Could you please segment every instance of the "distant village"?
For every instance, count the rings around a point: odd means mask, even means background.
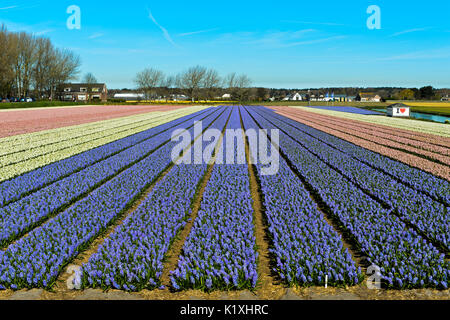
[[[450,101],[450,89],[434,89],[430,87],[419,89],[391,88],[341,88],[319,89],[304,89],[300,90],[284,89],[248,88],[248,99],[252,101],[286,101],[338,102],[371,102],[375,103],[384,102],[388,100],[433,100]],[[189,101],[193,98],[182,92],[184,91],[176,88],[166,89],[168,88],[155,89],[155,94],[149,97],[143,92],[139,90],[127,89],[112,89],[108,90],[105,83],[90,84],[76,83],[60,85],[56,94],[57,100],[68,101],[91,101],[96,100],[105,101],[109,100],[124,101],[142,101],[150,99],[164,101]],[[231,101],[235,99],[232,92],[227,92],[227,89],[217,89],[214,95],[209,97],[213,100],[220,101]],[[202,96],[200,93],[197,100],[202,100]],[[211,100],[205,96],[204,100]]]

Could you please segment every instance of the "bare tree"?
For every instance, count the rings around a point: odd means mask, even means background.
[[[54,89],[59,85],[71,80],[75,79],[79,73],[79,68],[81,63],[79,56],[68,50],[63,50],[55,49],[53,55],[52,63],[50,67],[50,79],[49,83],[50,89],[50,96],[53,100]]]
[[[173,90],[176,83],[176,78],[173,76],[167,76],[165,80],[164,79],[163,84],[161,87],[163,96],[164,96],[166,102],[167,102]]]
[[[268,89],[261,87],[260,87],[255,90],[255,96],[260,102],[265,100],[268,99]]]
[[[15,43],[15,37],[10,33],[9,33],[3,24],[0,28],[0,97],[6,97],[10,96],[15,85],[14,61],[16,60],[15,55],[17,52]]]
[[[136,75],[135,82],[140,90],[144,91],[146,99],[151,99],[156,89],[162,86],[165,78],[165,76],[163,72],[152,68],[148,68],[141,72]]]
[[[250,91],[250,87],[252,83],[251,79],[247,76],[247,75],[244,74],[240,75],[235,78],[234,89],[234,95],[235,97],[239,102],[241,105],[243,102],[248,100]]]
[[[26,96],[28,95],[32,78],[33,65],[35,60],[35,44],[36,42],[34,37],[24,32],[22,32],[17,35],[17,52],[15,64],[15,71],[17,87],[19,96]]]
[[[237,77],[236,73],[230,73],[225,77],[223,81],[223,85],[225,88],[230,90],[235,87],[235,81]],[[230,94],[232,93],[230,92],[229,92]]]
[[[35,89],[35,93],[36,97],[42,98],[45,93],[49,94],[48,90],[51,81],[50,77],[51,73],[52,60],[54,57],[54,47],[49,39],[42,38],[38,38],[36,41],[36,55],[35,64],[33,70],[33,78]]]
[[[98,83],[98,82],[97,78],[92,74],[94,73],[90,73],[90,72],[86,74],[85,74],[83,78],[82,82],[88,84],[94,84]]]
[[[216,94],[221,85],[222,81],[222,80],[217,71],[213,69],[208,69],[205,74],[203,86],[205,90],[205,96],[207,100],[212,100]]]
[[[193,102],[199,98],[199,90],[203,87],[204,83],[204,79],[207,72],[207,69],[201,66],[196,66],[191,68],[179,74],[176,79],[177,86],[181,89],[191,98]]]
[[[0,93],[3,95],[27,96],[33,88],[35,95],[39,98],[47,92],[51,97],[55,87],[62,83],[75,78],[79,71],[80,61],[79,57],[69,50],[56,50],[49,39],[37,37],[24,32],[16,33],[7,31],[6,27],[2,25],[0,28]]]

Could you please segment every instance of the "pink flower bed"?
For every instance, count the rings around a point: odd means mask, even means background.
[[[325,126],[309,120],[299,112],[295,111],[296,114],[290,112],[288,113],[279,111],[278,113],[282,115],[304,124],[316,129],[335,136],[367,149],[400,161],[409,165],[431,173],[435,175],[450,181],[450,171],[448,166],[437,163],[408,153],[390,148],[371,141],[368,141],[332,128],[329,126]],[[377,141],[374,136],[374,141]]]
[[[409,143],[413,143],[407,140],[408,144],[399,137],[394,141],[389,135],[378,134],[371,130],[361,128],[355,129],[354,125],[350,123],[343,125],[337,124],[332,120],[326,118],[319,119],[314,115],[312,115],[308,112],[297,111],[293,113],[291,112],[285,114],[290,114],[300,116],[305,119],[319,125],[345,133],[359,137],[387,147],[400,149],[412,153],[424,156],[428,158],[450,166],[450,157],[442,154],[428,151],[425,149],[429,149],[429,144],[417,141],[417,147],[412,147]],[[449,150],[441,146],[441,152],[445,153]]]
[[[443,137],[425,133],[386,126],[364,122],[364,121],[353,120],[332,116],[326,116],[316,113],[311,113],[314,117],[318,118],[322,118],[333,119],[333,122],[340,123],[351,123],[355,127],[360,127],[368,129],[377,129],[378,132],[386,133],[395,136],[401,137],[408,138],[414,141],[419,141],[426,142],[430,144],[450,149],[450,139]],[[283,112],[302,111],[298,109],[294,109],[290,107],[267,107],[274,110]]]
[[[75,107],[55,108],[39,109],[17,110],[6,111],[0,112],[0,138],[5,137],[22,134],[76,125],[93,122],[111,119],[129,116],[145,113],[161,111],[161,112],[179,109],[188,107],[186,106],[94,106],[90,107]]]

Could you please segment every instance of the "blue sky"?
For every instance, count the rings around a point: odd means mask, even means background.
[[[134,87],[133,78],[137,72],[147,67],[154,67],[173,74],[197,64],[216,69],[223,75],[233,71],[248,74],[256,86],[287,88],[299,88],[341,86],[421,86],[450,87],[450,2],[446,0],[419,1],[415,0],[291,1],[235,1],[137,1],[73,0],[67,1],[25,0],[0,0],[0,20],[12,31],[26,31],[51,38],[56,46],[73,50],[82,57],[82,74],[92,72],[98,79],[107,83],[109,88]],[[81,30],[68,30],[65,24],[70,15],[65,12],[71,4],[81,8]],[[370,30],[367,26],[367,8],[371,5],[378,5],[381,11],[381,30]]]

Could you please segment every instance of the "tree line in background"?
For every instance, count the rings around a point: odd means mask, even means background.
[[[17,33],[8,31],[3,24],[0,28],[0,97],[8,98],[13,97],[19,98],[33,96],[39,99],[48,98],[53,99],[55,92],[57,86],[70,80],[74,80],[79,72],[80,63],[80,58],[70,50],[56,48],[48,38],[40,37],[24,32]]]
[[[255,87],[251,87],[252,82],[246,74],[239,75],[232,73],[222,78],[217,71],[213,69],[209,69],[200,66],[196,66],[188,69],[175,76],[167,76],[162,71],[152,68],[145,69],[137,74],[135,80],[138,90],[145,94],[146,99],[156,99],[170,95],[183,94],[195,101],[202,100],[213,100],[223,96],[225,94],[229,94],[229,98],[236,101],[256,101],[281,100],[290,95],[297,92],[307,97],[312,95],[319,96],[333,93],[338,95],[355,96],[357,101],[360,93],[370,93],[382,97],[382,101],[393,100],[438,100],[445,96],[450,94],[450,89],[436,89],[431,86],[427,86],[419,88],[384,87],[362,88],[357,87],[337,88],[286,89]],[[126,91],[130,89],[124,89],[120,91]]]
[[[269,96],[277,99],[275,100],[280,100],[293,93],[297,92],[305,96],[310,95],[319,96],[333,93],[336,95],[342,95],[358,97],[360,93],[371,93],[374,95],[379,95],[384,101],[389,100],[439,100],[443,97],[450,94],[450,89],[437,89],[429,86],[418,88],[385,87],[369,87],[365,88],[353,87],[348,87],[344,88],[340,87],[302,89],[267,89]]]
[[[218,71],[200,66],[194,66],[174,76],[167,75],[162,71],[152,68],[148,68],[137,74],[135,80],[138,90],[142,91],[145,95],[146,99],[158,99],[162,97],[167,97],[171,95],[182,94],[188,97],[193,101],[206,100],[213,100],[219,96],[222,96],[225,92],[229,94],[231,99],[239,101],[246,101],[250,99],[252,82],[248,75],[232,73],[224,77],[219,76]]]

